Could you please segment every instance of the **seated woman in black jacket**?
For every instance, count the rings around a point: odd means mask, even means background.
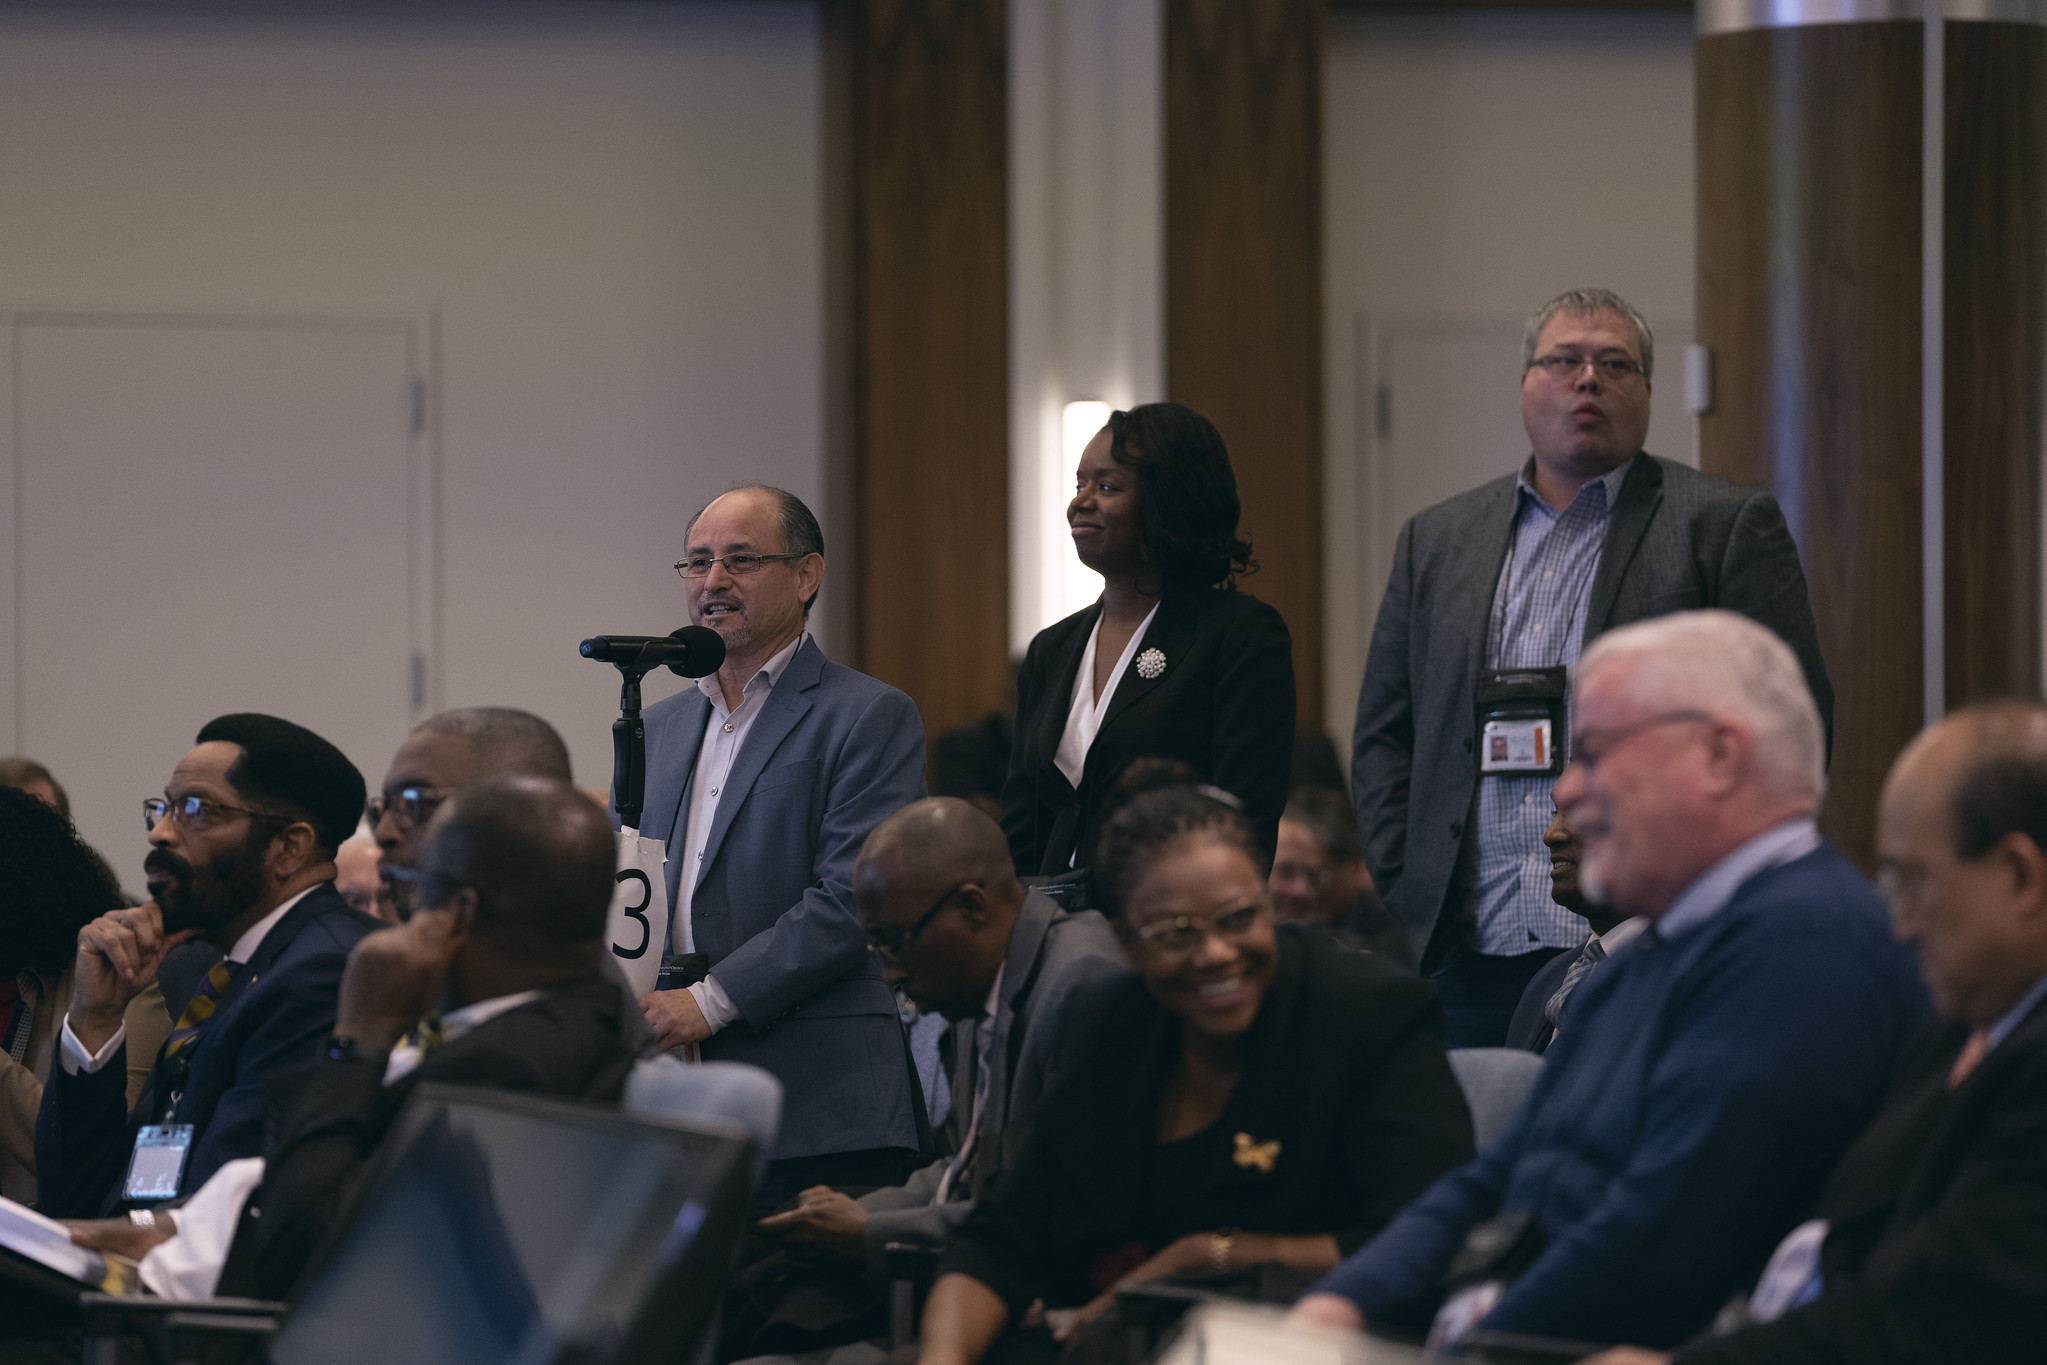
[[[1473,1156],[1470,1116],[1447,1061],[1435,987],[1375,956],[1342,946],[1320,928],[1273,925],[1260,843],[1234,799],[1212,788],[1177,784],[1135,794],[1107,822],[1096,854],[1096,891],[1137,972],[1074,999],[1059,1032],[1049,1087],[1015,1163],[947,1244],[922,1322],[923,1365],[972,1365],[1040,1298],[1051,1308],[1086,1305],[1066,1336],[1110,1306],[1117,1285],[1277,1262],[1309,1276],[1335,1265],[1438,1177]]]

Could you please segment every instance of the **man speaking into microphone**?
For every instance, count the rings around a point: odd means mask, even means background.
[[[719,671],[645,711],[647,760],[642,834],[665,841],[672,921],[667,951],[707,973],[685,988],[650,992],[641,1002],[663,1047],[697,1043],[702,1057],[752,1063],[773,1072],[785,1087],[784,1111],[759,1201],[771,1207],[807,1186],[898,1184],[914,1166],[925,1136],[922,1108],[895,1000],[871,958],[851,890],[851,869],[866,835],[888,815],[925,795],[923,728],[914,704],[904,693],[825,658],[804,627],[825,575],[822,531],[805,503],[781,489],[746,484],[714,500],[692,519],[677,570],[686,584],[690,620],[719,632],[727,651]]]

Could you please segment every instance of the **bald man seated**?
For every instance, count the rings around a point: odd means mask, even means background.
[[[854,867],[853,890],[864,928],[886,978],[924,1009],[952,1020],[950,1155],[920,1169],[904,1184],[876,1189],[857,1199],[825,1185],[803,1190],[795,1207],[762,1220],[758,1230],[768,1239],[850,1268],[864,1265],[876,1284],[887,1275],[883,1248],[892,1241],[938,1246],[998,1177],[1013,1135],[1027,1122],[1046,1084],[1052,1037],[1065,1000],[1079,985],[1127,971],[1127,961],[1109,925],[1097,911],[1069,913],[1019,883],[1004,834],[986,813],[964,800],[934,797],[909,805],[879,825],[865,841]],[[777,1332],[772,1305],[756,1305],[766,1319],[753,1351],[803,1349],[790,1322]],[[815,1320],[805,1329],[820,1346],[831,1333]]]
[[[1895,935],[1915,946],[1939,1016],[1907,1044],[1882,1111],[1835,1168],[1812,1221],[1785,1239],[1748,1302],[1749,1326],[1679,1350],[1677,1365],[1923,1365],[2040,1359],[2047,1336],[2047,707],[2012,702],[1968,708],[1929,728],[1900,755],[1879,806],[1878,842]],[[1663,1354],[1627,1349],[1604,1356],[1602,1365],[1663,1365]]]
[[[351,952],[342,979],[334,1030],[312,1059],[270,1074],[264,1095],[273,1126],[265,1157],[229,1164],[182,1208],[144,1231],[119,1220],[74,1225],[74,1241],[142,1258],[144,1284],[164,1297],[240,1296],[286,1300],[410,1094],[421,1083],[478,1085],[558,1097],[617,1102],[636,1059],[620,1028],[628,1002],[601,969],[617,849],[604,811],[565,782],[500,775],[464,787],[447,799],[428,825],[418,864],[419,907],[403,924],[365,937]]]

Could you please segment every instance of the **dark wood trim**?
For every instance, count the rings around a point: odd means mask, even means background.
[[[1715,406],[1701,421],[1702,466],[1714,473],[1774,490],[1799,544],[1822,649],[1836,694],[1833,759],[1822,827],[1863,866],[1871,867],[1877,795],[1892,758],[1921,725],[1920,346],[1920,30],[1916,22],[1846,24],[1736,32],[1697,41],[1698,339],[1713,349]]]
[[[848,330],[846,403],[855,542],[840,566],[856,579],[855,662],[915,698],[930,737],[998,707],[1008,687],[1007,25],[1005,0],[830,0],[828,66],[840,72],[846,132]]]
[[[1946,25],[1946,210],[1944,232],[1944,441],[1946,690],[1949,706],[1987,697],[2039,693],[2041,601],[2040,520],[2043,377],[2047,377],[2047,29],[2030,25],[1972,22]]]
[[[1697,43],[1699,219],[1698,338],[1714,350],[1714,409],[1700,423],[1705,468],[1775,490],[1800,545],[1822,646],[1837,694],[1834,757],[1823,827],[1865,867],[1873,865],[1877,795],[1893,757],[1923,723],[1921,573],[1921,28],[1917,21],[1816,26],[1707,36]],[[2036,692],[2040,681],[2040,481],[2042,377],[2047,368],[2047,31],[2010,24],[1950,23],[1947,27],[1944,446],[1946,689],[1949,706],[1988,696]]]
[[[1230,447],[1258,571],[1241,586],[1279,609],[1292,633],[1300,723],[1320,727],[1323,717],[1323,533],[1321,312],[1321,76],[1324,7],[1320,0],[1166,0],[1166,360],[1168,393],[1211,416]]]

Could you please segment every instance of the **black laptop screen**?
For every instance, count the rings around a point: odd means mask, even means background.
[[[585,1106],[424,1086],[395,1127],[370,1187],[271,1351],[278,1365],[388,1365],[631,1359],[643,1353],[628,1347],[687,1335],[708,1323],[728,1246],[700,1248],[708,1224],[735,1227],[745,1198],[751,1148],[733,1136],[638,1123]],[[686,1268],[705,1261],[694,1294]]]

